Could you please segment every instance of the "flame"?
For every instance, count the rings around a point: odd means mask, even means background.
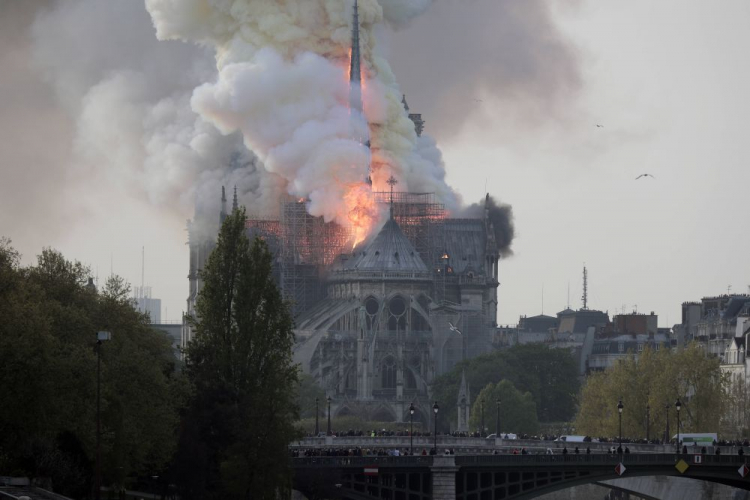
[[[354,237],[353,250],[359,243],[363,242],[373,227],[377,219],[377,209],[375,200],[370,186],[363,182],[361,183],[350,185],[348,190],[344,197],[344,202],[348,211],[348,218],[351,224]]]

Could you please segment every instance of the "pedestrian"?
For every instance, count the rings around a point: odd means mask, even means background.
[[[705,455],[707,452],[707,450],[705,446],[704,445],[701,449],[701,455]]]
[[[743,457],[744,453],[743,447],[740,446],[738,450],[738,455]]]
[[[568,451],[566,447],[564,445],[563,451],[562,449],[562,454],[565,455],[569,454],[568,453]]]
[[[589,455],[591,454],[591,450],[589,446],[587,446],[586,450],[586,454]]]
[[[578,446],[576,446],[574,450],[574,452],[576,455],[580,454],[580,451]]]
[[[720,447],[717,446],[715,450],[715,455],[717,455],[717,456],[721,454],[721,452]]]
[[[623,452],[623,450],[620,444],[617,448],[617,454],[622,454]]]
[[[683,445],[682,450],[682,454],[687,454],[688,452],[686,445]]]
[[[630,453],[630,451],[628,447],[626,445],[625,449],[625,453],[628,454]]]

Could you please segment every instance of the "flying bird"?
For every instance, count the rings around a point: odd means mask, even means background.
[[[598,128],[604,128],[604,126],[600,124],[599,124],[594,125]]]
[[[460,335],[462,335],[462,333],[452,322],[448,321],[449,329],[459,334]]]
[[[474,101],[479,102],[483,102],[483,100],[481,99],[476,99],[475,97]]]
[[[655,179],[656,178],[652,175],[648,173],[644,173],[636,177],[635,180],[637,180],[643,177],[650,177]]]

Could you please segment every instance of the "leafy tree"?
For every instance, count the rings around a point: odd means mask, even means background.
[[[78,498],[89,493],[95,447],[96,361],[94,347],[96,330],[112,331],[112,340],[101,349],[102,381],[102,438],[103,474],[106,485],[131,474],[152,474],[162,468],[169,459],[176,442],[177,409],[180,404],[181,380],[174,372],[174,360],[169,339],[149,329],[147,318],[133,309],[126,286],[120,278],[112,278],[101,294],[86,287],[89,270],[79,263],[67,260],[58,252],[46,248],[38,258],[36,266],[21,268],[17,254],[6,239],[0,243],[0,349],[3,354],[0,373],[0,455],[3,469],[33,476],[51,477],[55,490]]]
[[[195,335],[187,349],[186,369],[194,391],[185,426],[182,449],[187,451],[189,445],[184,440],[198,440],[191,446],[205,454],[205,463],[191,463],[189,458],[182,457],[182,476],[190,475],[189,488],[183,488],[183,498],[274,498],[291,487],[291,472],[286,445],[298,435],[292,423],[297,419],[294,395],[298,369],[292,364],[291,351],[294,340],[291,314],[272,278],[272,257],[264,241],[256,238],[251,244],[245,232],[245,209],[232,213],[222,225],[215,250],[210,254],[202,274],[204,285],[196,303]],[[191,470],[189,466],[204,466]]]
[[[319,400],[317,405],[320,419],[324,417],[324,412],[326,395],[324,389],[320,387],[312,376],[303,373],[299,373],[299,378],[296,387],[296,404],[300,411],[300,418],[312,418],[314,422],[316,407],[316,398]]]
[[[619,432],[618,400],[623,401],[622,426],[623,437],[644,438],[646,430],[646,418],[648,414],[651,439],[663,437],[669,415],[671,435],[677,434],[677,421],[675,403],[678,397],[683,405],[680,415],[681,432],[718,432],[726,403],[725,392],[726,382],[722,376],[718,358],[710,357],[696,344],[690,344],[685,350],[674,353],[668,350],[654,351],[647,348],[636,358],[632,353],[607,371],[591,375],[582,390],[580,408],[576,420],[576,432],[593,436],[617,436]]]
[[[465,371],[471,394],[473,404],[480,390],[488,384],[495,384],[503,380],[508,380],[522,393],[530,393],[535,401],[538,421],[563,421],[571,418],[575,415],[576,399],[580,386],[577,363],[568,350],[558,349],[549,349],[546,345],[538,344],[516,345],[508,350],[500,350],[461,362],[452,370],[438,377],[433,386],[434,397],[445,411],[446,418],[441,418],[447,427],[447,421],[455,423],[457,415],[456,402],[462,374]]]
[[[481,420],[482,406],[484,402],[484,415],[485,435],[496,431],[497,420],[497,401],[500,400],[500,431],[504,433],[535,434],[539,429],[539,423],[537,417],[536,404],[530,392],[522,393],[508,380],[504,380],[496,384],[491,383],[481,390],[474,402],[471,412],[469,425],[472,430],[481,428]]]

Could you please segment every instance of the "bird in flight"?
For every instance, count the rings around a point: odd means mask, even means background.
[[[459,334],[460,335],[462,335],[462,333],[452,322],[448,321],[449,329]]]
[[[479,102],[484,102],[482,101],[484,100],[480,99],[475,98],[474,101]]]
[[[603,128],[605,127],[601,124],[596,124],[596,127],[599,128]]]
[[[642,174],[636,177],[635,180],[637,180],[643,177],[650,177],[655,179],[656,178],[652,175],[647,173],[643,174]]]

